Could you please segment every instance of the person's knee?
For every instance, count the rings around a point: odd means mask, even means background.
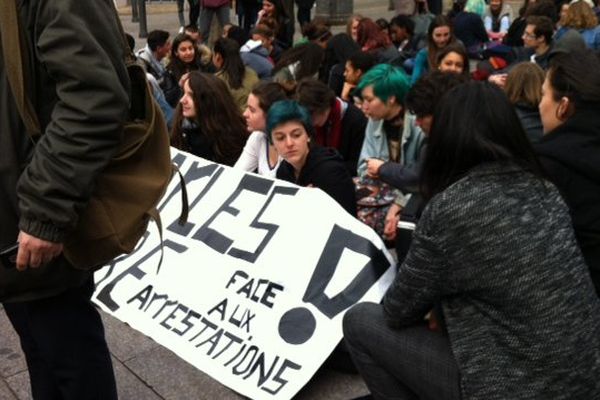
[[[380,304],[364,302],[355,305],[345,313],[343,320],[343,333],[346,340],[352,340],[356,338],[364,337],[367,333],[369,326],[372,326],[372,322],[377,314],[381,313]]]

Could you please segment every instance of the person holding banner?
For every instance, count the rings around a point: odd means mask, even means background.
[[[311,115],[306,108],[291,100],[282,100],[273,104],[268,112],[266,128],[269,139],[283,159],[277,171],[276,177],[302,186],[316,187],[324,191],[342,206],[351,215],[356,216],[356,206],[354,190],[354,185],[343,159],[335,149],[311,145],[311,139],[314,135],[314,129]]]
[[[435,112],[422,173],[424,193],[429,202],[414,233],[411,248],[381,304],[361,303],[349,310],[344,317],[344,334],[354,361],[376,399],[599,399],[600,392],[600,305],[570,221],[568,208],[554,185],[542,178],[539,163],[515,112],[502,90],[489,83],[471,82],[453,88],[444,97]],[[429,327],[424,318],[430,311],[438,322],[438,328]]]

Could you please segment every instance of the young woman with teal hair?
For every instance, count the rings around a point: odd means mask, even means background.
[[[365,134],[365,138],[359,159],[358,168],[359,176],[365,175],[369,158],[381,159],[385,161],[397,159],[399,142],[401,137],[403,114],[404,109],[403,105],[404,99],[410,87],[409,78],[400,68],[386,64],[379,64],[371,69],[363,77],[357,86],[356,92],[360,94],[363,101],[362,106],[365,113],[369,119]]]
[[[358,201],[358,218],[376,230],[382,237],[385,233],[385,221],[395,216],[405,201],[401,193],[380,181],[377,176],[369,175],[368,170],[369,163],[393,161],[398,161],[400,151],[404,112],[404,99],[410,87],[410,82],[408,77],[400,68],[386,64],[379,64],[368,71],[362,78],[357,86],[355,93],[360,93],[363,101],[362,106],[363,110],[369,119],[366,127],[365,136],[358,163],[357,193],[365,193]],[[391,206],[395,199],[399,206]],[[394,237],[389,235],[385,237],[390,240]]]
[[[266,130],[269,139],[283,159],[277,171],[276,177],[302,186],[307,186],[320,188],[330,196],[350,214],[356,217],[356,206],[354,188],[352,179],[340,154],[333,148],[318,146],[311,142],[314,132],[311,113],[295,101],[289,100],[282,100],[273,104],[267,113]]]

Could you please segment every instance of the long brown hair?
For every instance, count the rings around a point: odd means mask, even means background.
[[[544,72],[536,63],[528,62],[522,62],[513,67],[507,75],[504,91],[512,104],[522,103],[530,106],[537,107],[541,100],[541,93],[543,82],[545,77]]]
[[[437,15],[430,24],[428,30],[427,40],[428,58],[428,62],[429,70],[432,70],[436,68],[437,56],[439,50],[433,39],[433,33],[436,28],[447,26],[450,30],[450,36],[448,44],[455,42],[457,38],[455,38],[451,21],[445,16],[441,15]]]
[[[193,122],[198,126],[197,134],[205,135],[210,143],[214,143],[213,150],[216,162],[227,165],[233,165],[239,157],[247,139],[245,122],[239,110],[225,83],[220,79],[211,74],[194,71],[188,75],[188,82],[192,93],[196,114]],[[172,145],[187,151],[188,147],[183,137],[182,123],[184,118],[182,112],[181,104],[178,104],[176,111],[172,135]]]

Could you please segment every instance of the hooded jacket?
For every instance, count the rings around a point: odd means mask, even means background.
[[[90,198],[96,177],[117,151],[122,135],[122,128],[128,109],[129,81],[123,59],[123,47],[111,0],[98,0],[83,3],[78,0],[17,0],[20,23],[29,44],[26,54],[32,70],[26,75],[29,94],[39,119],[43,134],[34,146],[24,130],[7,80],[3,57],[0,52],[0,184],[2,192],[0,199],[0,247],[15,244],[19,230],[48,241],[62,242],[68,232],[76,226],[79,215]],[[90,273],[73,269],[60,257],[48,265],[20,272],[0,266],[0,301],[28,300],[54,295],[70,287],[79,285],[90,277]]]
[[[272,74],[273,65],[269,58],[268,50],[264,47],[260,41],[249,40],[240,48],[240,55],[244,64],[252,69],[257,73],[258,77],[262,80],[270,78]]]
[[[316,187],[324,191],[349,213],[356,217],[356,205],[354,184],[343,159],[335,149],[326,147],[312,146],[304,164],[297,179],[295,176],[293,166],[286,161],[282,161],[277,171],[276,178],[284,180],[294,183],[300,186],[309,186]]]
[[[600,297],[600,120],[598,116],[599,104],[582,105],[578,104],[574,115],[550,133],[546,134],[539,143],[535,145],[535,149],[549,177],[558,188],[569,208],[576,238],[581,249],[585,260],[590,270],[597,293]]]

